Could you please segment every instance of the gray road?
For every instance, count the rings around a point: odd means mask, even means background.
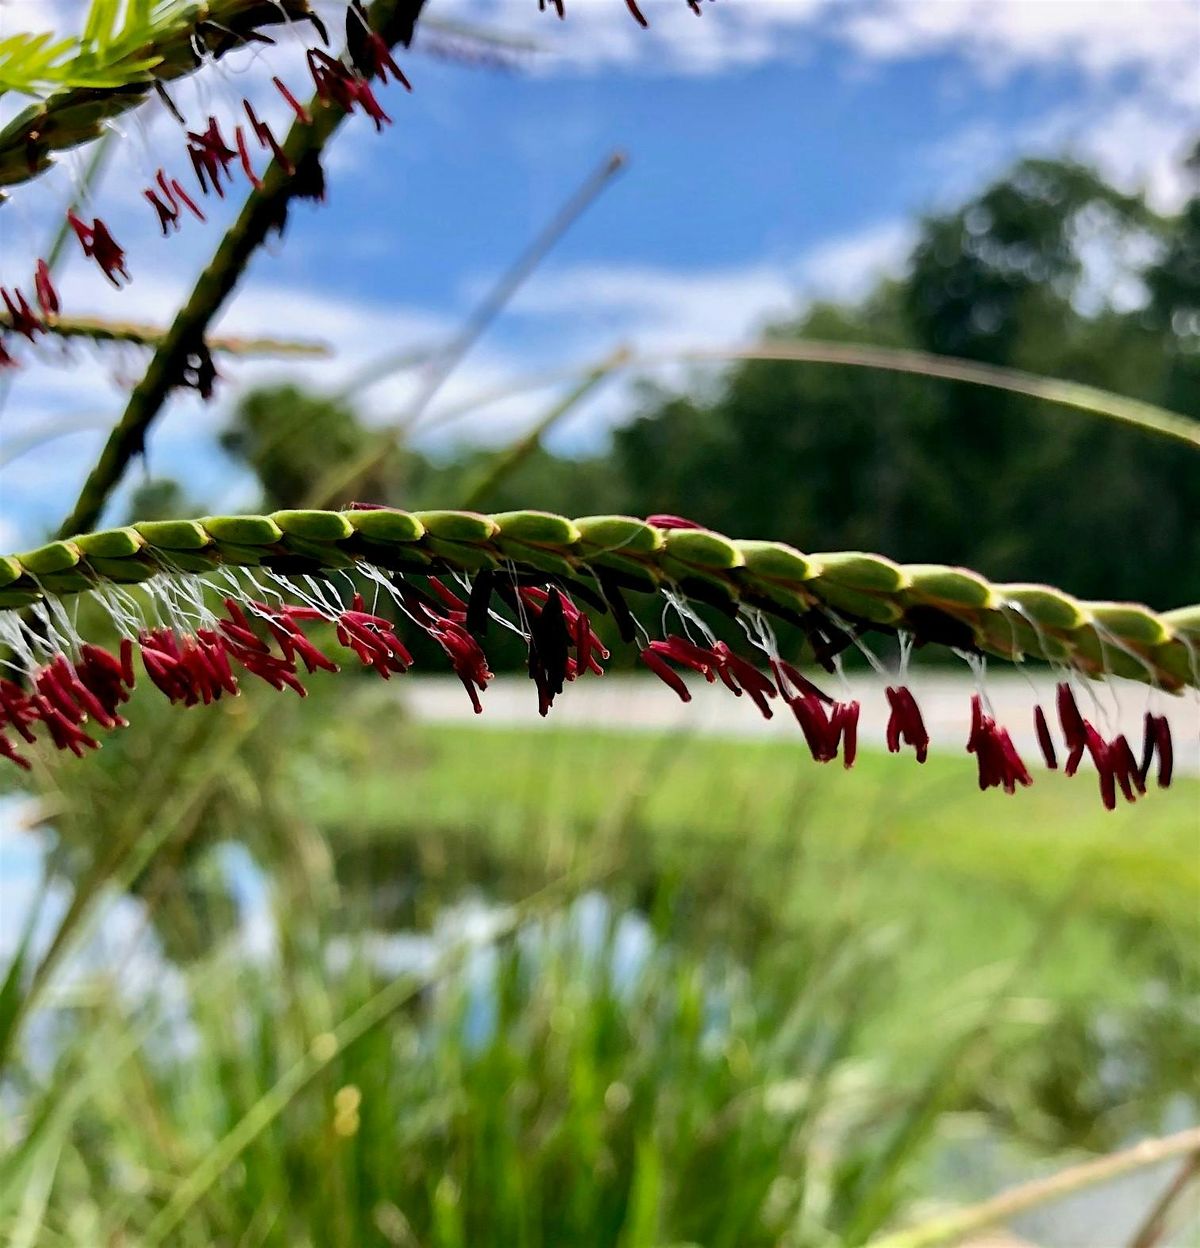
[[[709,686],[701,679],[689,682],[694,700],[686,705],[653,677],[623,676],[588,677],[568,686],[546,721],[538,717],[536,695],[530,680],[509,675],[496,679],[482,696],[485,708],[481,722],[493,724],[621,727],[648,730],[689,730],[716,736],[800,736],[792,715],[776,713],[770,721],[764,720],[747,697],[735,698],[722,685]],[[1168,716],[1173,728],[1177,772],[1200,775],[1200,698],[1192,693],[1178,698],[1156,693],[1136,683],[1117,680],[1095,687],[1095,702],[1080,696],[1080,707],[1108,736],[1124,730],[1137,752],[1142,738],[1142,717],[1148,706]],[[963,750],[968,731],[973,680],[969,674],[920,670],[910,680],[936,749]],[[1053,721],[1054,682],[1045,672],[1026,676],[1008,671],[989,672],[985,685],[998,721],[1006,727],[1031,766],[1039,756],[1033,732],[1032,707],[1039,700]],[[460,722],[476,718],[461,686],[454,678],[410,677],[397,684],[414,716],[433,722]],[[888,714],[883,681],[871,675],[856,675],[848,679],[850,693],[863,703],[859,741],[882,746]],[[839,691],[836,680],[824,682],[831,693]]]

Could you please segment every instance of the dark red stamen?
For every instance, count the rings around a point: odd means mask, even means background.
[[[36,265],[35,274],[35,292],[40,307],[44,315],[49,316],[57,315],[60,310],[60,303],[58,295],[52,281],[49,266],[44,259],[39,258]]]
[[[1156,744],[1159,761],[1157,777],[1158,786],[1164,789],[1170,787],[1173,771],[1173,746],[1170,725],[1168,719],[1164,716],[1159,716],[1157,720],[1156,733]]]
[[[68,211],[67,220],[80,243],[86,257],[94,258],[108,280],[119,289],[121,284],[118,275],[128,281],[129,275],[125,267],[124,252],[115,241],[104,223],[97,216],[90,227],[72,211]]]
[[[10,319],[11,327],[14,331],[21,334],[31,341],[35,341],[37,334],[46,332],[41,320],[35,313],[20,288],[14,288],[12,295],[5,287],[0,287],[0,296]]]
[[[234,130],[237,149],[243,170],[248,179],[256,190],[261,190],[263,183],[256,173],[251,162],[244,131],[241,125],[236,125]]]
[[[308,110],[298,101],[279,77],[273,77],[272,81],[279,92],[292,109],[299,121],[303,124],[308,125],[312,123],[312,117]]]
[[[1034,711],[1035,726],[1038,743],[1048,770],[1057,770],[1058,764],[1056,751],[1045,714],[1042,708],[1039,704]]]

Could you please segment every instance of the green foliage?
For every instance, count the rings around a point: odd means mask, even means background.
[[[730,370],[715,395],[648,400],[641,417],[614,435],[614,454],[628,488],[622,506],[683,511],[719,528],[735,516],[748,532],[765,524],[796,545],[876,549],[905,560],[926,552],[997,575],[1066,582],[1075,590],[1151,599],[1169,585],[1186,598],[1200,590],[1200,478],[1186,455],[1024,399],[969,386],[850,370],[752,361]],[[855,307],[817,307],[779,335],[912,345],[1051,375],[1090,381],[1200,416],[1200,386],[1183,384],[1195,372],[1194,295],[1182,281],[1198,218],[1192,205],[1177,220],[1157,221],[1139,201],[1118,195],[1076,166],[1029,162],[952,214],[925,222],[906,276]],[[1083,221],[1091,215],[1154,239],[1163,258],[1144,273],[1152,301],[1148,311],[1078,310]]]

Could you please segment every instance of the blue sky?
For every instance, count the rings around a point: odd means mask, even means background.
[[[389,87],[381,98],[395,123],[377,135],[363,116],[346,126],[329,157],[330,200],[321,210],[300,205],[282,245],[259,257],[222,322],[227,329],[321,338],[336,350],[324,364],[230,363],[218,403],[175,399],[151,440],[151,467],[185,477],[215,507],[249,502],[249,485],[212,449],[212,437],[241,388],[267,378],[295,377],[334,389],[380,353],[444,341],[486,287],[594,165],[618,147],[631,164],[552,255],[442,393],[443,409],[532,373],[581,366],[623,343],[641,351],[736,344],[818,294],[851,298],[902,263],[917,215],[960,199],[1020,153],[1067,151],[1093,160],[1121,184],[1146,186],[1160,207],[1174,207],[1186,191],[1180,158],[1200,124],[1200,4],[1187,0],[714,0],[695,19],[681,0],[644,0],[649,32],[631,22],[621,0],[567,0],[567,21],[538,13],[536,0],[429,0],[425,42],[403,59],[415,93]],[[0,416],[0,456],[15,454],[36,431],[65,422],[91,426],[0,466],[0,546],[32,542],[63,513],[140,363],[136,357],[79,350],[65,363],[50,351],[28,356]],[[77,256],[62,271],[64,310],[163,323],[216,245],[228,211],[163,241],[139,192],[160,164],[185,174],[179,131],[155,102],[122,128],[126,139],[91,204],[127,248],[133,283],[117,295]],[[276,49],[223,66],[174,94],[189,117],[231,119],[247,94],[281,126],[286,116],[268,81],[277,72],[299,89],[306,83],[294,37]],[[24,284],[78,172],[71,161],[0,209],[0,281]],[[472,22],[535,44],[508,72],[475,68],[431,56],[436,20]],[[478,410],[440,434],[500,441],[540,414],[555,395],[548,388]],[[630,409],[628,387],[612,385],[559,433],[564,447],[592,445]],[[0,34],[49,23],[71,30],[81,7],[77,0],[0,0]],[[414,379],[397,375],[362,396],[368,417],[381,423],[404,409]]]

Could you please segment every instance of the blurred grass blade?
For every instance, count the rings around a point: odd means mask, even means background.
[[[136,322],[127,322],[88,317],[58,317],[43,323],[45,332],[54,337],[70,340],[81,339],[99,343],[113,342],[155,348],[165,339],[167,329]],[[217,335],[205,340],[211,351],[237,356],[277,356],[318,358],[330,355],[329,345],[313,340],[280,339],[269,337],[243,337]],[[12,329],[12,317],[0,311],[0,329]]]
[[[1045,377],[1010,368],[910,349],[817,340],[797,340],[782,342],[766,342],[739,348],[702,348],[632,354],[621,367],[626,371],[654,368],[676,363],[720,363],[738,361],[776,361],[864,368],[962,382],[1019,394],[1121,423],[1146,433],[1162,436],[1200,451],[1200,421],[1165,408],[1081,383]],[[560,369],[515,381],[511,385],[497,388],[434,414],[428,423],[440,427],[492,403],[581,375],[598,364],[581,368]]]
[[[538,449],[546,435],[569,414],[621,365],[628,352],[620,348],[607,362],[590,372],[580,383],[554,404],[530,430],[497,456],[469,491],[462,504],[465,509],[477,509],[483,506],[499,485],[515,471]]]
[[[32,1176],[28,1181],[9,1243],[9,1248],[33,1248],[43,1241],[42,1235],[48,1203],[66,1140],[65,1131],[55,1137],[49,1138],[43,1146],[43,1155],[37,1159]]]
[[[344,1050],[370,1033],[417,995],[461,963],[467,955],[484,944],[492,944],[516,931],[528,918],[559,898],[568,881],[561,881],[542,890],[510,909],[505,919],[495,924],[484,941],[468,938],[445,953],[427,973],[402,976],[392,980],[332,1030],[315,1038],[307,1053],[261,1096],[182,1182],[148,1227],[140,1243],[145,1248],[176,1241],[170,1238],[188,1214],[251,1143],[279,1117],[300,1092]]]
[[[1093,1187],[1112,1182],[1126,1175],[1200,1150],[1200,1127],[1193,1127],[1169,1136],[1145,1140],[1131,1147],[1019,1186],[999,1195],[959,1211],[929,1221],[920,1226],[871,1241],[870,1248],[932,1248],[961,1242],[969,1236],[1023,1213]]]
[[[13,954],[0,989],[0,1071],[4,1070],[10,1042],[22,1012],[22,996],[31,943],[39,921],[47,891],[47,880],[44,874],[40,885],[25,921],[25,925]]]

